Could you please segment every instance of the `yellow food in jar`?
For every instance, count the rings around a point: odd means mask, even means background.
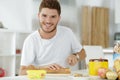
[[[104,68],[108,69],[108,60],[106,59],[93,59],[89,60],[89,75],[93,76],[97,76],[98,74],[98,69],[100,68]]]

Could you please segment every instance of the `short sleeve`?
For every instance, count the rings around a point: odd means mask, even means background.
[[[30,38],[27,38],[24,42],[22,51],[21,64],[22,65],[26,66],[34,63],[35,54],[34,51],[34,47],[32,38],[28,37]]]
[[[71,43],[72,49],[72,53],[75,53],[81,51],[82,47],[82,46],[78,40],[77,39],[73,32],[71,32],[71,41],[72,45]]]

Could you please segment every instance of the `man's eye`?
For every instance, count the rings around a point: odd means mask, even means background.
[[[51,16],[51,18],[55,18],[57,16]]]
[[[46,15],[41,15],[44,17],[46,17]]]

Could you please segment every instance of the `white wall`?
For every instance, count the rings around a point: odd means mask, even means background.
[[[32,12],[31,14],[32,10],[31,12],[32,8],[31,10],[32,6],[32,1],[28,0],[0,0],[0,21],[3,23],[4,27],[9,28],[7,29],[18,30],[27,30],[25,29],[32,30],[30,29],[31,27],[31,21],[30,23],[31,19]]]

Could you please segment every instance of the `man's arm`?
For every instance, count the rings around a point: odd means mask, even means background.
[[[83,48],[80,52],[76,53],[76,57],[78,54],[79,58],[79,62],[80,61],[86,58],[86,54],[84,49]]]
[[[30,70],[37,70],[44,69],[48,70],[46,69],[51,70],[60,70],[62,67],[63,69],[63,67],[55,63],[52,63],[54,64],[50,64],[45,66],[36,66],[32,65],[26,66],[21,66],[20,68],[19,75],[27,75],[27,72],[25,71]]]
[[[19,75],[26,75],[28,73],[25,71],[30,70],[35,70],[39,69],[39,68],[33,65],[25,66],[22,65],[20,68]]]
[[[27,72],[27,66],[20,66],[19,76],[20,75],[27,75],[26,70]]]

